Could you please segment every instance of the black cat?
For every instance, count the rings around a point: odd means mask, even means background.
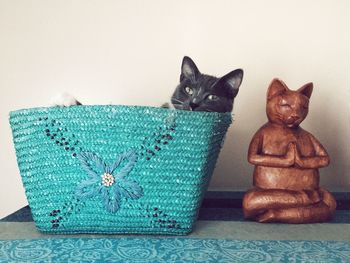
[[[232,112],[234,99],[238,93],[240,84],[241,84],[243,76],[243,69],[238,69],[234,70],[222,77],[218,78],[200,73],[197,67],[190,57],[185,56],[183,59],[181,69],[180,82],[171,98],[171,105],[176,109],[195,111],[220,112]]]
[[[222,77],[218,78],[200,73],[197,67],[190,57],[184,56],[182,63],[180,81],[171,98],[171,103],[164,104],[163,107],[194,111],[221,112],[230,112],[232,111],[234,99],[239,91],[239,87],[242,81],[243,75],[243,70],[239,69],[234,70]],[[63,93],[52,100],[51,106],[65,106],[80,105],[82,104],[69,94]]]

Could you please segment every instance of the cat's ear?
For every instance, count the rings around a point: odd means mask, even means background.
[[[198,77],[200,73],[197,67],[193,61],[190,57],[185,56],[183,59],[181,69],[180,81],[181,81],[185,78],[193,80],[196,80]]]
[[[225,90],[227,90],[232,98],[235,98],[238,93],[240,85],[241,85],[243,78],[243,70],[241,69],[237,69],[233,71],[232,71],[219,79],[218,83],[219,85],[224,87]]]
[[[285,91],[289,90],[285,83],[281,80],[276,78],[274,79],[273,79],[269,86],[267,93],[267,99],[269,100],[274,97],[274,96],[283,94]]]
[[[310,98],[313,90],[313,83],[307,83],[297,90],[299,93],[304,95],[309,98]]]

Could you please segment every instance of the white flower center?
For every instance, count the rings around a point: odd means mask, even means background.
[[[105,187],[109,187],[111,186],[115,183],[115,179],[114,176],[108,173],[103,173],[105,174],[101,175],[102,179],[102,185],[107,186]]]

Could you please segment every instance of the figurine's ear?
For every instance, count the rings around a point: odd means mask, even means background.
[[[313,83],[307,83],[297,90],[300,93],[304,95],[309,98],[310,98],[313,90]]]
[[[283,93],[288,90],[289,90],[285,83],[281,80],[276,78],[274,79],[273,79],[269,86],[267,94],[267,98],[268,100],[277,95],[279,95]]]
[[[196,80],[198,76],[200,73],[197,67],[193,61],[190,57],[185,56],[183,59],[181,68],[181,72],[180,81],[181,81],[185,78],[191,79],[192,80]]]

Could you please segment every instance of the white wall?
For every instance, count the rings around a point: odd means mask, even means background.
[[[46,105],[53,95],[64,90],[73,94],[86,104],[99,104],[112,102],[116,104],[159,105],[169,98],[178,81],[182,57],[187,54],[194,59],[202,72],[220,76],[238,67],[245,69],[245,77],[234,109],[236,121],[230,130],[211,185],[211,189],[247,189],[251,186],[252,168],[246,161],[247,148],[253,134],[266,120],[265,111],[265,95],[267,87],[273,77],[282,78],[293,90],[312,80],[315,84],[310,113],[302,126],[314,134],[328,150],[332,158],[332,164],[321,171],[322,184],[331,190],[350,190],[350,30],[350,1],[273,1],[225,1],[183,0],[171,1],[157,0],[101,1],[77,0],[73,1],[25,0],[0,0],[0,162],[1,166],[0,183],[0,218],[26,204],[25,198],[16,162],[8,120],[8,112],[15,109]]]

